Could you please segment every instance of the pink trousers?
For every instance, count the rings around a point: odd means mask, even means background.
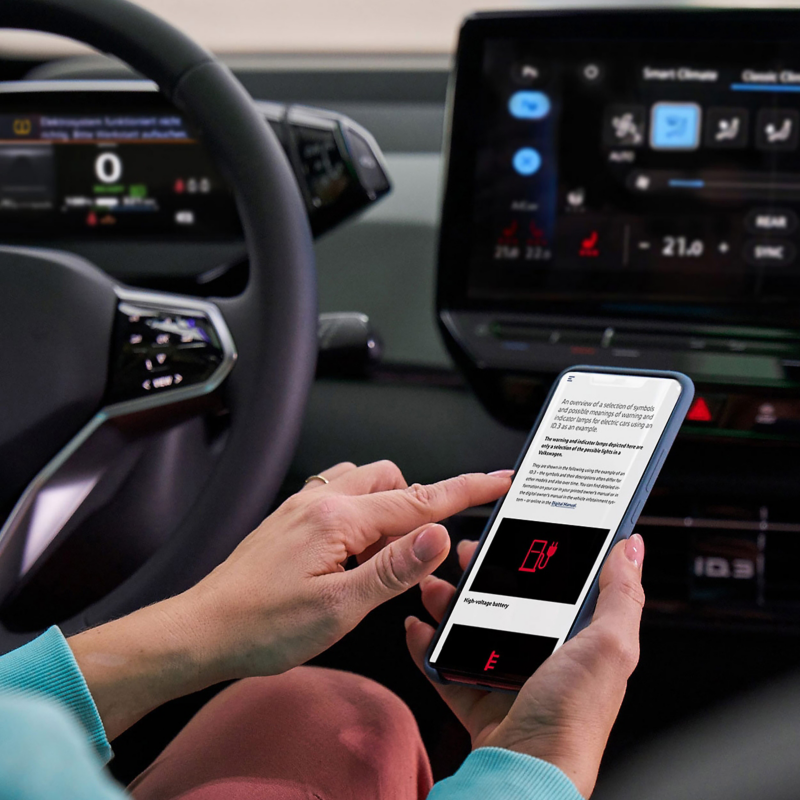
[[[407,705],[389,690],[372,681],[350,673],[303,666],[280,676],[242,680],[223,691],[202,708],[148,769],[138,776],[128,788],[137,800],[360,800],[423,800],[432,786],[431,767],[415,721]]]

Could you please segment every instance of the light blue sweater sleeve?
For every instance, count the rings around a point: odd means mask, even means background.
[[[31,642],[0,657],[0,696],[7,696],[48,698],[65,708],[82,726],[89,741],[105,764],[112,758],[112,751],[96,707],[87,685],[70,648],[60,630],[54,626]],[[3,725],[3,733],[8,731]]]
[[[0,658],[0,796],[19,800],[125,800],[128,795],[107,776],[92,751],[106,763],[112,755],[96,706],[70,649],[59,629],[53,626],[36,640]],[[529,756],[496,748],[480,748],[472,753],[454,776],[435,784],[427,800],[583,800],[572,782],[556,766]]]
[[[531,756],[499,748],[485,747],[473,751],[454,775],[434,785],[427,800],[584,800],[575,786],[564,773],[552,764]]]
[[[85,731],[72,715],[52,700],[43,696],[1,694],[0,699],[0,798],[11,800],[129,800],[129,796],[106,773],[86,737]]]

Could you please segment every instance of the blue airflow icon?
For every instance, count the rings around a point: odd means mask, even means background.
[[[527,176],[535,174],[541,166],[542,160],[541,156],[537,150],[529,147],[519,149],[514,155],[513,160],[513,167],[520,175]]]
[[[512,116],[519,119],[536,120],[542,119],[548,115],[551,108],[551,104],[547,95],[542,92],[536,91],[519,91],[511,96],[508,105],[509,111]]]
[[[698,148],[700,141],[701,109],[696,103],[659,102],[652,107],[650,144],[653,149],[668,150],[692,150]]]

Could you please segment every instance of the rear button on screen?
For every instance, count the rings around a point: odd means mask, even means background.
[[[755,235],[774,234],[781,234],[788,235],[793,233],[798,225],[798,218],[794,211],[787,209],[766,209],[755,209],[749,212],[745,220],[746,229]]]

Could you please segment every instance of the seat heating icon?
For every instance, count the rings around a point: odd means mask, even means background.
[[[733,117],[729,119],[722,118],[717,121],[717,129],[714,134],[714,140],[718,142],[725,141],[735,140],[739,135],[741,124],[741,118],[737,117]]]
[[[792,131],[792,118],[784,118],[780,127],[776,124],[772,123],[767,124],[764,129],[766,137],[768,143],[785,142],[790,138]]]
[[[582,240],[578,255],[581,257],[597,257],[599,254],[598,244],[599,240],[599,233],[595,230]]]
[[[523,562],[518,571],[529,572],[534,572],[543,570],[547,565],[552,557],[557,552],[558,544],[557,540],[553,542],[548,546],[548,541],[544,540],[534,539]]]

